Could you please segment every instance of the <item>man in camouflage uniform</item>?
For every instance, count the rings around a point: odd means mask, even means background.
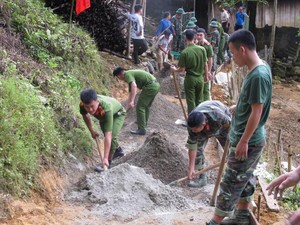
[[[210,99],[210,83],[212,79],[211,74],[213,58],[213,50],[212,46],[205,38],[206,33],[205,29],[201,28],[200,27],[197,31],[197,44],[205,48],[207,55],[208,63],[209,81],[204,83],[203,96],[202,102],[203,101],[211,100]]]
[[[203,153],[208,141],[210,137],[216,137],[224,148],[231,121],[231,115],[228,108],[222,103],[218,101],[205,101],[197,106],[189,115],[187,123],[188,127],[189,135],[186,146],[189,150],[189,181],[188,186],[193,187],[202,187],[206,185],[207,181],[206,174],[202,174],[193,181],[193,174],[195,170],[200,170],[204,168],[205,158]]]
[[[265,124],[268,118],[271,106],[272,90],[272,76],[270,67],[260,59],[256,51],[255,37],[252,33],[246,30],[238,30],[231,35],[228,42],[235,63],[240,67],[247,66],[249,72],[244,79],[239,99],[233,115],[229,134],[230,146],[227,164],[220,186],[220,192],[218,196],[215,211],[213,217],[206,225],[217,225],[222,224],[233,225],[250,225],[250,216],[249,207],[255,191],[256,179],[253,173],[259,161],[265,141]],[[223,221],[224,217],[228,217]]]
[[[171,20],[172,23],[174,27],[175,33],[174,37],[173,38],[173,47],[174,51],[181,51],[182,49],[182,27],[183,29],[182,20],[182,15],[184,12],[183,8],[179,8],[176,12],[176,15],[173,16]]]
[[[220,23],[214,18],[211,20],[214,21],[217,23],[218,27],[218,29],[220,36],[219,46],[217,55],[217,62],[220,66],[224,61],[224,55],[225,39],[225,33],[221,23]]]
[[[217,55],[219,50],[220,34],[218,30],[218,26],[217,22],[213,21],[210,24],[211,31],[210,36],[210,42],[213,48],[214,55],[213,58],[213,65],[212,70],[215,71],[217,70]]]

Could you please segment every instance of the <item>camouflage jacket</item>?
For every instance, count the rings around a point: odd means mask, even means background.
[[[210,137],[217,136],[225,129],[229,129],[231,121],[231,115],[229,111],[228,107],[219,101],[205,101],[196,107],[193,111],[199,111],[203,113],[205,117],[206,125],[203,130],[199,133],[193,133],[190,128],[188,128],[189,136],[187,142],[186,147],[191,150],[196,150],[198,145],[199,143],[199,145]]]
[[[175,16],[177,15],[174,15],[171,20],[172,23],[174,27],[175,33],[177,35],[182,35],[183,24],[182,23],[182,18],[179,18],[179,19]]]

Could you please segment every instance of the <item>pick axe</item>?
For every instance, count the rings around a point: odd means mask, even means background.
[[[99,143],[100,141],[99,137],[96,137],[95,140],[97,147],[98,152],[100,160],[101,165],[102,164],[104,156],[104,152],[102,151]],[[103,165],[103,169],[106,170],[107,170],[107,166],[105,165]]]

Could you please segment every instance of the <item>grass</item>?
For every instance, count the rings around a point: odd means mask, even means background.
[[[44,2],[37,0],[4,0],[3,12],[10,12],[5,16],[10,18],[12,28],[21,35],[22,42],[26,49],[32,62],[21,60],[27,57],[16,57],[7,49],[0,47],[0,104],[1,108],[0,117],[0,133],[1,137],[0,144],[0,191],[17,195],[27,193],[30,189],[39,187],[37,175],[41,166],[45,167],[50,165],[60,167],[63,160],[60,156],[64,153],[71,152],[79,158],[92,152],[92,140],[79,113],[79,92],[86,87],[92,87],[100,94],[108,94],[112,83],[109,74],[104,72],[104,62],[92,38],[82,29],[74,26],[69,31],[69,25],[63,22],[60,17],[54,14],[51,9],[44,7]],[[28,71],[25,77],[24,68]]]

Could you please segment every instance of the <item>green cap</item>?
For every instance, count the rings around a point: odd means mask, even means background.
[[[194,22],[195,24],[197,21],[197,19],[195,17],[191,17],[190,21]]]
[[[186,27],[186,29],[192,29],[196,27],[195,23],[191,21],[189,21]]]
[[[216,21],[212,21],[210,24],[211,27],[218,28],[218,23]]]
[[[176,12],[176,14],[184,14],[185,12],[183,8],[178,8]]]

